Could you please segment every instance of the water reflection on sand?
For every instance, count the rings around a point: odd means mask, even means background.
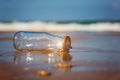
[[[25,65],[34,66],[35,68],[35,65],[50,64],[51,64],[60,60],[58,57],[53,56],[49,56],[50,54],[53,55],[51,53],[47,54],[43,54],[42,52],[38,51],[16,51],[14,55],[14,63],[17,64]]]
[[[80,80],[120,80],[120,42],[119,44],[120,38],[120,33],[100,33],[90,33],[92,34],[85,33],[81,34],[80,32],[74,32],[69,34],[72,36],[72,44],[73,48],[67,56],[68,57],[63,57],[63,55],[66,56],[66,54],[60,55],[60,54],[55,56],[54,58],[52,54],[44,54],[41,52],[35,52],[29,51],[27,52],[17,51],[13,48],[12,41],[11,39],[5,38],[3,38],[3,34],[5,37],[4,32],[1,36],[0,34],[0,72],[0,79],[5,80],[26,80],[28,79],[33,80],[37,79],[38,80],[56,80],[54,79],[61,80],[75,80],[73,79]],[[42,70],[40,69],[48,70],[53,74],[49,77],[39,77],[36,75],[37,71]],[[59,68],[54,65],[57,63],[67,63],[72,65],[72,67],[70,68]],[[7,33],[7,37],[8,36],[12,37],[12,34]],[[72,58],[69,57],[72,56]]]
[[[40,67],[44,68],[45,66],[49,67],[55,64],[56,63],[62,63],[65,62],[63,63],[68,62],[72,59],[71,58],[69,59],[70,54],[68,53],[64,53],[63,55],[63,51],[61,54],[57,53],[59,54],[51,53],[46,53],[48,54],[43,53],[40,51],[15,51],[14,56],[14,64],[18,64],[24,66],[28,66],[32,68],[40,68],[38,67],[42,68]]]

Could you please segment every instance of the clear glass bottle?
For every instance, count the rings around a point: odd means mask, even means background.
[[[15,49],[20,50],[56,50],[69,51],[69,50],[71,47],[71,40],[69,36],[65,36],[63,37],[55,35],[50,33],[44,32],[32,32],[22,31],[18,31],[20,32],[16,32],[13,39],[13,44]]]

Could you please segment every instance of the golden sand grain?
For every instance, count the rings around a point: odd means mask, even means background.
[[[59,68],[71,68],[73,66],[71,64],[65,63],[58,63],[54,65],[57,66]]]
[[[45,70],[40,70],[36,73],[40,76],[50,76],[51,74],[49,71]]]
[[[28,67],[25,67],[24,70],[27,71],[31,68]]]

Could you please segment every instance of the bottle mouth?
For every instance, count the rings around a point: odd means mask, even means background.
[[[68,49],[72,49],[71,44],[71,40],[70,36],[64,36],[63,38],[63,42],[62,51],[67,52],[70,50]]]

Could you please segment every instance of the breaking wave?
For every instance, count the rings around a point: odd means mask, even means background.
[[[66,23],[68,24],[63,23],[49,22],[45,22],[36,21],[32,22],[19,22],[3,23],[1,21],[0,26],[0,31],[89,31],[94,32],[92,31],[97,32],[104,32],[108,31],[115,32],[120,32],[120,24],[118,21],[117,23],[105,22],[94,23],[88,24],[72,23]]]

